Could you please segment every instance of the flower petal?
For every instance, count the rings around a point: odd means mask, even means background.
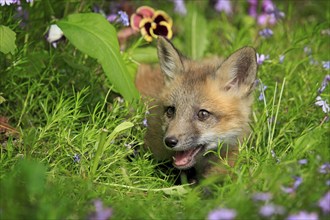
[[[167,22],[170,26],[171,28],[173,24],[173,22],[170,16],[165,12],[161,10],[157,10],[157,12],[156,10],[153,16],[153,21],[158,24],[163,21]]]
[[[152,8],[148,6],[143,6],[139,7],[136,11],[136,13],[141,15],[144,18],[153,17],[155,10]]]
[[[173,33],[171,29],[172,26],[168,23],[164,21],[161,21],[159,24],[154,27],[153,26],[150,30],[151,37],[152,35],[155,39],[156,38],[160,35],[160,36],[164,36],[168,39],[171,39],[173,35]]]
[[[154,39],[153,38],[151,34],[152,27],[153,22],[151,18],[145,18],[143,19],[142,19],[139,25],[140,31],[141,31],[141,35],[143,36],[146,41],[150,42]]]
[[[130,18],[130,22],[132,29],[137,31],[139,30],[139,26],[142,19],[143,19],[141,15],[134,13],[133,13]]]

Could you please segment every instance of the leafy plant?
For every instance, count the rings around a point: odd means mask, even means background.
[[[90,56],[98,60],[98,61],[102,66],[106,75],[108,80],[114,85],[114,90],[120,93],[126,100],[131,102],[139,97],[138,93],[130,76],[120,53],[116,30],[104,17],[99,14],[91,13],[87,13],[85,14],[73,14],[62,20],[57,23],[71,43],[80,50]]]

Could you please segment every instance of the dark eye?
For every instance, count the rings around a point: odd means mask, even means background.
[[[210,114],[211,113],[206,110],[203,109],[199,110],[199,111],[197,115],[199,120],[202,121],[203,121],[209,118]]]
[[[166,115],[168,118],[172,118],[174,116],[175,112],[175,107],[173,106],[168,106],[165,110]]]

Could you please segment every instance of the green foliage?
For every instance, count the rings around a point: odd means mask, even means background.
[[[185,41],[184,51],[186,55],[193,59],[200,59],[203,57],[208,45],[208,24],[205,18],[197,7],[199,7],[195,4],[191,3],[188,8],[188,13],[184,21],[184,37]]]
[[[14,51],[16,48],[15,39],[16,41],[16,33],[14,32],[8,27],[1,25],[0,26],[0,52],[4,53],[5,54],[10,53],[14,53]]]
[[[83,52],[96,59],[102,66],[109,81],[114,85],[114,89],[124,96],[123,97],[129,101],[131,101],[138,98],[138,93],[132,81],[129,77],[128,72],[119,50],[119,46],[115,29],[103,16],[93,13],[87,13],[85,14],[76,14],[70,15],[65,19],[58,22],[58,25],[73,45]]]
[[[108,8],[107,1],[70,1],[63,3],[46,1],[35,1],[31,4],[21,1],[23,8],[29,12],[29,19],[17,18],[16,5],[1,7],[0,17],[3,27],[7,27],[16,33],[16,48],[0,56],[0,219],[87,219],[95,210],[93,200],[101,199],[105,207],[111,207],[113,211],[112,219],[206,219],[209,213],[218,208],[227,208],[235,210],[237,219],[286,219],[289,215],[304,211],[317,214],[320,219],[328,219],[329,215],[323,212],[319,206],[319,201],[329,190],[330,170],[323,169],[325,164],[330,162],[329,139],[330,135],[329,115],[315,104],[317,95],[329,103],[329,84],[322,93],[317,92],[329,70],[323,67],[322,61],[329,61],[329,11],[325,10],[328,1],[305,1],[306,5],[291,1],[276,1],[278,8],[286,13],[286,17],[273,26],[266,26],[274,31],[273,37],[265,38],[258,34],[263,28],[251,17],[247,15],[247,3],[236,2],[234,14],[217,13],[206,0],[187,5],[187,16],[172,14],[172,5],[158,1],[143,1],[170,14],[173,19],[174,35],[173,42],[188,56],[198,58],[211,55],[226,56],[244,45],[254,46],[259,54],[270,55],[258,68],[258,77],[260,81],[256,88],[251,121],[252,132],[248,139],[240,145],[240,152],[236,166],[230,169],[233,175],[222,175],[220,184],[219,177],[209,178],[193,186],[187,184],[177,185],[178,172],[167,164],[154,161],[149,152],[143,148],[144,124],[147,109],[144,103],[139,101],[133,83],[135,71],[139,62],[153,63],[157,61],[156,47],[154,43],[147,45],[138,34],[126,39],[121,54],[116,35],[123,27],[117,23],[109,24],[101,15],[91,14],[92,6],[97,4],[104,9]],[[57,43],[56,49],[43,39],[48,26],[54,22],[55,17],[68,39]],[[260,215],[261,207],[272,204],[282,206],[285,213],[268,217]],[[254,197],[257,192],[270,193],[273,197],[266,201],[255,201]],[[301,183],[291,194],[284,191],[293,188],[301,177]],[[128,5],[135,7],[142,6],[142,2],[128,1]],[[280,55],[286,55],[282,63],[279,59]],[[304,52],[306,47],[312,50],[308,53]],[[115,92],[125,96],[123,100]],[[1,36],[1,49],[4,41]],[[259,101],[260,93],[264,98]]]

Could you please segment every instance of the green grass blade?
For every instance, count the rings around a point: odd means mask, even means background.
[[[91,171],[91,175],[92,177],[95,175],[98,165],[106,146],[109,146],[111,143],[119,133],[132,127],[133,127],[134,124],[130,122],[124,122],[120,124],[111,132],[111,134],[107,137],[109,138],[106,138],[107,134],[107,130],[103,129],[102,129],[99,140],[96,153],[94,159]]]

